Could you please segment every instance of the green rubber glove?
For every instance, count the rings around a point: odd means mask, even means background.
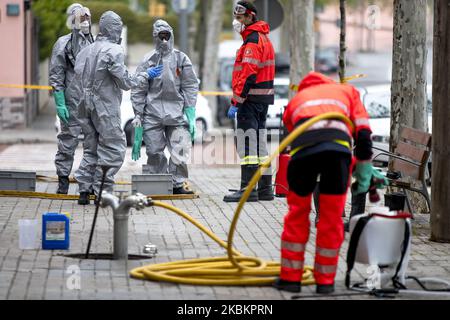
[[[354,192],[356,195],[364,193],[367,193],[369,189],[374,169],[371,163],[372,162],[357,162],[355,170],[353,174],[357,181],[357,188]]]
[[[388,186],[388,180],[381,172],[374,168],[373,167],[372,177],[376,180],[375,187],[378,189],[382,189]]]
[[[66,106],[65,102],[65,98],[64,91],[55,91],[54,93],[54,97],[56,106],[56,110],[57,114],[61,121],[68,123],[69,116],[69,112]]]
[[[184,107],[184,113],[186,116],[188,120],[189,126],[189,130],[191,137],[192,141],[196,140],[195,139],[196,133],[196,116],[195,107],[188,106],[190,107]]]
[[[141,156],[141,152],[143,133],[143,127],[141,126],[135,128],[135,133],[133,146],[132,151],[132,160],[135,161],[139,160]]]

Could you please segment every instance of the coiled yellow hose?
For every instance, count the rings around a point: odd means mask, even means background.
[[[228,239],[226,243],[186,213],[171,205],[154,200],[153,205],[169,210],[188,220],[221,246],[227,250],[227,256],[223,257],[207,258],[180,261],[149,265],[133,269],[130,273],[131,277],[144,280],[172,282],[182,284],[215,286],[219,285],[230,286],[242,286],[247,285],[258,286],[271,284],[280,273],[280,262],[264,261],[256,257],[244,256],[233,248],[233,240],[238,220],[244,205],[261,177],[278,155],[300,135],[311,126],[319,121],[329,119],[337,119],[345,122],[353,128],[353,124],[345,115],[338,113],[326,113],[309,120],[297,128],[284,139],[277,150],[261,166],[249,183],[236,209],[229,231]],[[310,285],[315,283],[312,266],[305,266],[301,285]]]

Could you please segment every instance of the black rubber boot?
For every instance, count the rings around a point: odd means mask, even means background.
[[[335,291],[334,286],[334,284],[328,285],[323,285],[317,284],[316,287],[316,293],[321,294],[330,294],[334,292]]]
[[[258,166],[250,165],[241,165],[241,189],[231,194],[224,197],[223,201],[229,203],[234,203],[239,202],[243,195],[248,184],[258,169]],[[258,192],[254,189],[251,193],[247,201],[248,202],[258,202]]]
[[[58,179],[58,185],[57,194],[68,194],[69,186],[70,184],[69,177],[65,176],[59,176]]]
[[[80,195],[78,202],[79,205],[89,205],[90,203],[90,193],[88,192],[81,192]]]
[[[272,175],[263,175],[260,180],[258,184],[258,200],[261,201],[273,201],[274,199],[274,192],[272,186]]]
[[[193,195],[194,193],[194,191],[190,189],[189,185],[186,182],[183,186],[176,188],[173,189],[173,194],[176,195]]]
[[[295,293],[300,293],[301,291],[301,282],[296,282],[286,281],[279,278],[278,277],[272,285],[275,288],[281,291],[285,291]]]

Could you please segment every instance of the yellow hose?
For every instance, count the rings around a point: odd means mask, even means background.
[[[345,116],[339,113],[326,113],[309,120],[297,128],[284,139],[277,150],[261,166],[249,183],[236,209],[229,231],[227,243],[220,239],[209,230],[183,211],[171,205],[157,201],[152,202],[154,206],[164,208],[173,212],[188,220],[205,233],[227,251],[227,256],[223,257],[206,258],[172,262],[143,266],[132,270],[130,274],[133,278],[145,280],[160,281],[194,285],[207,285],[242,286],[247,285],[258,286],[271,284],[280,273],[280,262],[264,261],[256,257],[244,256],[233,248],[233,239],[239,217],[243,207],[260,178],[278,155],[300,135],[316,122],[327,119],[336,119],[341,120],[353,127],[353,123]],[[301,285],[311,285],[315,283],[312,266],[305,266]]]

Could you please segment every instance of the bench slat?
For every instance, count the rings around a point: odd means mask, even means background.
[[[431,146],[431,134],[415,129],[408,127],[402,127],[401,133],[400,137],[405,140],[413,142],[429,147]]]
[[[419,165],[427,159],[428,155],[428,151],[425,149],[420,148],[404,142],[399,142],[396,149],[396,154],[397,154],[402,157],[408,158],[413,161],[418,162]]]
[[[403,161],[399,159],[395,159],[394,161],[393,159],[393,170],[395,171],[399,171],[402,173],[402,177],[410,176],[411,177],[415,179],[420,180],[420,174],[422,171],[420,166],[416,165]]]

